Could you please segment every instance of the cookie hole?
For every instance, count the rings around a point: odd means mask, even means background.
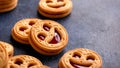
[[[81,57],[81,55],[75,54],[72,56],[77,59],[80,59]]]
[[[23,64],[23,60],[19,59],[16,59],[14,63],[18,65],[19,65]]]
[[[13,54],[10,53],[8,56],[10,57],[8,58],[12,57]]]
[[[60,34],[55,30],[55,33],[53,39],[48,43],[52,44],[56,44],[60,42],[61,38]]]
[[[23,31],[27,30],[27,27],[19,27],[21,28],[18,30]]]
[[[29,24],[31,26],[32,26],[36,23],[34,21],[30,21]]]
[[[87,59],[89,61],[94,61],[95,59],[95,57],[93,56],[88,56]]]
[[[70,65],[71,64],[73,68],[87,68],[91,66],[89,65],[88,65],[82,64],[84,65],[80,64],[82,65],[74,63],[70,61]]]
[[[63,2],[63,0],[57,0],[57,2]]]
[[[45,36],[41,34],[37,34],[39,35],[37,36],[40,40],[44,40],[45,38]]]
[[[50,27],[46,25],[43,26],[44,30],[49,31],[50,29]]]
[[[45,2],[48,3],[52,3],[52,1],[48,0]]]
[[[29,63],[28,66],[28,68],[33,67],[31,66],[36,66],[38,64],[34,63]]]

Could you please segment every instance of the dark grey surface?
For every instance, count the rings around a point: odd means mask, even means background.
[[[16,22],[24,18],[33,18],[48,19],[42,16],[37,13],[37,7],[39,0],[19,0],[19,1],[18,5],[16,9],[10,12],[6,13],[0,14],[0,40],[3,41],[13,44],[13,45],[15,49],[15,55],[22,54],[26,54],[34,56],[38,58],[45,64],[51,67],[52,68],[57,68],[58,66],[58,62],[60,58],[66,51],[76,48],[86,48],[91,49],[97,52],[102,56],[103,62],[103,68],[120,68],[120,51],[119,53],[120,47],[120,0],[72,0],[73,2],[73,10],[71,14],[69,16],[62,19],[58,19],[54,20],[61,23],[67,30],[69,34],[69,42],[67,46],[63,51],[63,52],[58,55],[54,56],[44,56],[40,54],[35,51],[29,46],[23,45],[18,43],[12,39],[11,34],[11,29]]]

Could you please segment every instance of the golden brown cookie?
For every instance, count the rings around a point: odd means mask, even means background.
[[[68,34],[65,28],[60,24],[54,21],[50,20],[42,20],[44,21],[40,21],[40,23],[36,23],[31,29],[30,32],[29,41],[32,47],[38,52],[44,55],[55,55],[60,53],[67,44],[68,42]]]
[[[8,58],[8,54],[4,46],[0,43],[0,68],[6,67],[4,66],[7,64]]]
[[[0,0],[0,13],[5,12],[7,12],[12,10],[17,6],[18,0]]]
[[[42,15],[49,18],[61,18],[66,16],[70,14],[72,9],[72,1],[70,0],[40,0],[38,7],[38,12]]]
[[[102,68],[102,59],[99,54],[91,50],[83,48],[76,48],[78,49],[71,50],[65,53],[61,58],[59,62],[59,68]]]
[[[17,22],[12,29],[12,37],[18,42],[24,44],[29,44],[28,39],[28,35],[32,26],[37,22],[42,20],[35,18],[30,18],[28,19],[24,19]]]
[[[42,62],[36,58],[32,56],[26,55],[19,55],[15,56],[11,58],[10,59],[8,62],[7,68],[50,68],[42,64]]]
[[[0,40],[0,44],[4,46],[8,54],[8,58],[11,58],[12,57],[14,53],[14,49],[12,45],[8,43],[1,41]]]

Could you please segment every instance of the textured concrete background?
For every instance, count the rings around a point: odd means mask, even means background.
[[[119,53],[120,47],[120,0],[72,0],[73,2],[73,8],[72,12],[69,16],[62,19],[55,19],[55,21],[56,21],[63,25],[67,30],[69,34],[69,42],[67,46],[63,51],[63,52],[58,55],[54,56],[44,56],[40,54],[35,51],[29,46],[20,44],[15,41],[11,38],[11,29],[16,22],[24,18],[33,18],[48,19],[42,16],[37,13],[37,7],[39,0],[19,0],[19,1],[18,5],[16,9],[10,12],[6,13],[0,14],[0,40],[5,41],[9,43],[13,44],[13,45],[15,49],[15,55],[22,54],[26,54],[34,56],[38,58],[45,64],[51,67],[52,68],[57,68],[58,66],[58,62],[60,58],[66,51],[76,48],[86,48],[91,49],[97,52],[102,56],[103,62],[103,68],[120,68],[120,51]]]

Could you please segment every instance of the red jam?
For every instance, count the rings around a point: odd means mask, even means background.
[[[47,26],[43,26],[43,28],[47,31],[49,31],[51,29]]]
[[[56,32],[55,31],[55,35],[54,38],[48,43],[52,44],[56,44],[59,43],[61,39],[60,40],[60,35]]]
[[[45,38],[45,36],[39,34],[38,37],[40,40],[44,40]]]

